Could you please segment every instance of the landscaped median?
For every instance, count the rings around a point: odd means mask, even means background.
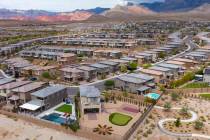
[[[120,126],[124,126],[128,124],[132,119],[132,117],[130,116],[118,113],[113,113],[109,116],[109,120],[112,124]]]

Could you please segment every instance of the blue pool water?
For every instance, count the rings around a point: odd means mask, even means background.
[[[51,113],[53,114],[46,115],[42,117],[42,119],[54,122],[60,124],[64,124],[66,121],[66,119],[59,116],[61,115],[57,113]]]
[[[149,97],[150,98],[156,100],[160,97],[160,95],[156,93],[150,93],[146,95],[145,96],[145,97]]]

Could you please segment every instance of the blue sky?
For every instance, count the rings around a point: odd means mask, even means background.
[[[118,4],[124,4],[126,0],[0,0],[0,8],[15,9],[27,10],[30,9],[38,9],[52,11],[71,11],[77,9],[87,9],[97,7],[104,7],[109,8],[113,7]],[[150,2],[155,0],[129,0],[127,1],[142,2]],[[158,1],[160,0],[156,0],[154,1]]]

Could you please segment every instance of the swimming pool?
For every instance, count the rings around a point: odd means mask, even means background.
[[[145,97],[148,97],[152,99],[156,100],[161,96],[159,94],[155,93],[148,93],[150,94],[146,94]]]
[[[66,119],[59,116],[61,116],[61,115],[57,113],[51,113],[51,114],[43,116],[41,119],[42,119],[54,122],[59,124],[63,124],[66,123]]]

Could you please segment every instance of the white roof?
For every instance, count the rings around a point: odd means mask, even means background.
[[[33,103],[33,100],[31,101],[20,106],[19,105],[20,108],[29,110],[34,111],[42,107],[43,106]]]
[[[22,105],[19,107],[25,109],[29,110],[34,111],[40,108],[41,106],[34,105],[32,104],[26,103]]]

